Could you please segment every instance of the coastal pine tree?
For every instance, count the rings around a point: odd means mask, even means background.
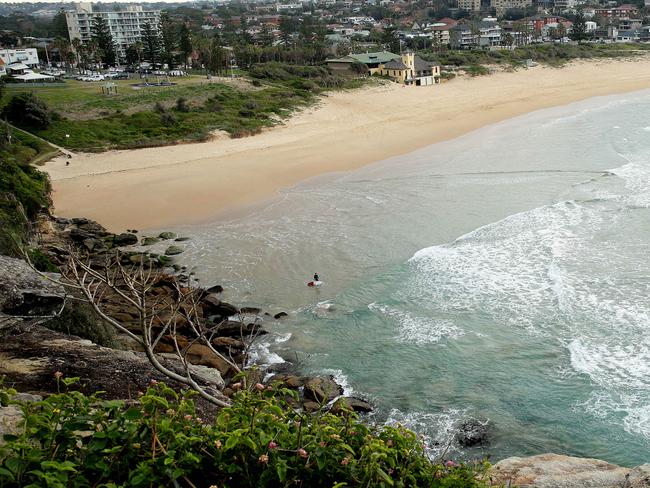
[[[142,25],[142,33],[143,55],[145,60],[149,61],[153,65],[160,61],[160,54],[161,46],[160,37],[157,29],[147,22]]]
[[[140,60],[141,56],[142,47],[138,44],[134,44],[127,47],[125,54],[125,59],[127,64],[132,65],[138,64]]]
[[[65,11],[62,9],[57,12],[57,13],[52,20],[52,31],[53,37],[62,39],[69,40],[69,35],[66,18]]]
[[[588,38],[586,26],[586,21],[582,10],[579,10],[576,15],[574,21],[571,31],[571,35],[570,36],[572,40],[577,41],[579,45],[584,40]]]
[[[184,65],[187,67],[187,60],[193,52],[193,46],[190,31],[186,23],[182,23],[180,27],[179,38],[179,48],[183,56]]]
[[[116,54],[112,36],[110,30],[108,23],[102,16],[97,16],[93,19],[92,26],[92,33],[91,37],[97,48],[97,53],[103,64],[108,65],[114,65],[116,60]]]
[[[162,12],[160,16],[159,26],[161,51],[161,55],[163,62],[168,64],[169,68],[173,68],[174,58],[174,52],[177,48],[178,44],[178,34],[174,23],[167,12]]]

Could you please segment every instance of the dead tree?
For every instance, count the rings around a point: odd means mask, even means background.
[[[191,387],[203,398],[219,407],[231,405],[227,397],[210,393],[194,377],[188,355],[193,344],[201,344],[208,347],[212,353],[226,363],[236,373],[241,373],[245,364],[238,364],[229,353],[227,357],[213,346],[212,339],[218,336],[221,323],[210,323],[202,316],[200,300],[204,291],[190,285],[182,286],[177,279],[169,280],[174,293],[161,296],[153,295],[152,290],[163,275],[160,270],[151,263],[149,257],[142,253],[138,263],[130,265],[123,265],[120,253],[107,255],[106,261],[97,267],[98,262],[70,247],[66,265],[62,267],[62,274],[60,280],[41,273],[41,275],[69,289],[75,290],[84,297],[98,315],[118,332],[125,334],[141,346],[152,366],[166,377]],[[137,312],[137,335],[107,309],[106,302],[109,297]],[[164,336],[171,336],[175,356],[182,366],[182,374],[169,368],[155,351]],[[254,326],[251,331],[245,332],[242,321],[241,336],[246,348],[242,356],[246,356],[259,328]]]

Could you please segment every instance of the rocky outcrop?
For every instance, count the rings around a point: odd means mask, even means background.
[[[0,313],[15,316],[49,316],[58,313],[63,305],[65,293],[62,287],[39,275],[24,261],[0,255]]]
[[[335,401],[330,410],[331,413],[338,415],[345,415],[351,411],[363,413],[371,412],[373,408],[371,404],[358,398],[352,397],[340,397]]]
[[[103,391],[102,397],[109,399],[126,399],[136,397],[138,391],[144,391],[152,380],[163,381],[178,389],[184,386],[170,380],[153,368],[143,353],[117,350],[96,345],[90,341],[52,331],[41,326],[26,323],[14,326],[4,331],[0,340],[0,377],[4,376],[4,386],[11,387],[23,392],[52,393],[57,392],[57,383],[54,373],[59,371],[66,377],[80,377],[80,381],[74,387],[88,394],[98,391]],[[224,382],[218,370],[199,366],[193,366],[192,372],[199,376],[211,394],[221,396],[220,391],[224,386]],[[162,358],[164,366],[181,371],[182,367],[177,360]],[[199,399],[203,409],[214,409],[211,405]]]
[[[555,454],[543,454],[535,456],[522,458],[518,457],[507,458],[494,465],[490,473],[490,479],[494,485],[509,485],[521,488],[645,488],[650,487],[650,463],[632,469],[619,466],[595,459],[573,457]]]
[[[462,421],[459,426],[456,435],[456,439],[461,446],[466,447],[472,447],[486,445],[489,440],[489,435],[491,427],[488,420],[482,420],[475,418],[469,418]]]

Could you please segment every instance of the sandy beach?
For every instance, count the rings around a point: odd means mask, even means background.
[[[598,96],[650,88],[650,59],[617,61],[576,62],[562,69],[538,67],[472,79],[460,79],[430,87],[405,87],[393,84],[347,92],[331,93],[316,107],[297,114],[283,125],[256,136],[242,139],[218,139],[203,143],[92,154],[76,154],[69,167],[64,158],[57,158],[43,166],[53,180],[55,213],[60,216],[83,216],[97,220],[111,230],[158,228],[185,223],[196,223],[213,220],[248,205],[274,197],[281,190],[308,178],[330,172],[345,171],[453,138],[486,125],[537,110]]]

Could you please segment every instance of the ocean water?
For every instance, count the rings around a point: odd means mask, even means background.
[[[604,97],[535,113],[490,126],[453,140],[344,174],[327,175],[285,191],[276,201],[237,220],[175,230],[192,237],[183,256],[204,285],[223,284],[234,302],[290,312],[288,320],[265,322],[272,333],[255,353],[265,362],[290,361],[306,372],[335,374],[353,394],[369,398],[378,407],[370,420],[380,423],[400,422],[425,435],[431,454],[455,458],[502,457],[553,452],[600,458],[630,466],[650,461],[650,90],[611,97]],[[490,445],[465,450],[453,439],[458,426],[470,416],[490,423]],[[319,290],[304,286],[316,271],[325,283]]]

